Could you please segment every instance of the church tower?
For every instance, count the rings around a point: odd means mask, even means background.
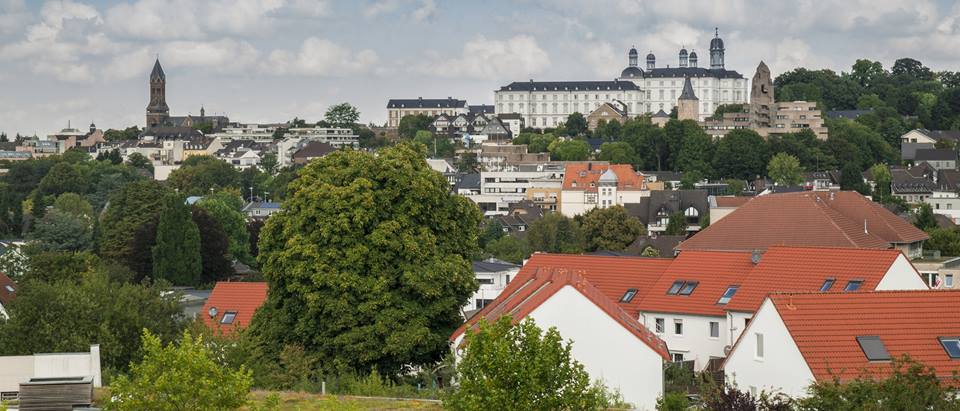
[[[169,117],[169,108],[165,100],[165,75],[158,59],[157,59],[151,73],[149,82],[150,90],[150,98],[149,103],[146,109],[146,128],[156,127],[164,125]]]
[[[699,100],[696,96],[689,77],[685,77],[684,84],[681,95],[678,100],[677,117],[678,120],[690,120],[699,121]]]
[[[711,40],[710,47],[710,57],[711,69],[724,69],[724,56],[725,50],[723,40],[719,36],[718,31],[715,27],[715,38]]]

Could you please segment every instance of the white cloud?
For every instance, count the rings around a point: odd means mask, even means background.
[[[330,3],[326,0],[291,0],[289,4],[289,9],[295,13],[311,17],[321,17],[329,15],[330,11]]]
[[[539,46],[535,38],[525,35],[518,35],[505,40],[489,40],[481,36],[465,43],[460,56],[447,59],[440,57],[435,53],[425,62],[414,66],[414,71],[424,74],[442,77],[499,80],[510,78],[524,78],[541,72],[551,64],[548,53]]]
[[[412,14],[412,18],[417,22],[421,22],[430,18],[434,16],[436,12],[436,4],[434,0],[422,0],[420,7],[414,10]]]
[[[399,0],[376,0],[364,8],[363,13],[367,18],[372,18],[384,14],[391,13],[399,8],[401,1]]]
[[[613,47],[607,42],[582,43],[580,50],[584,52],[583,61],[590,65],[592,72],[601,78],[608,78],[614,72],[616,72],[617,67],[626,66],[626,60],[625,53],[621,54],[615,51]]]
[[[34,72],[40,74],[49,75],[59,80],[67,82],[90,82],[95,78],[89,65],[76,63],[52,63],[41,61],[37,61],[32,67]]]
[[[213,42],[192,41],[174,41],[165,43],[160,54],[164,65],[172,67],[205,67],[224,72],[232,72],[241,71],[250,67],[259,59],[259,51],[248,42],[225,38]]]
[[[336,76],[357,75],[371,72],[380,59],[374,51],[367,49],[355,51],[326,39],[311,37],[305,40],[298,51],[276,50],[271,53],[267,61],[262,68],[267,73],[279,75],[289,74],[315,76]]]
[[[279,10],[285,4],[284,0],[219,0],[214,2],[209,2],[203,10],[206,16],[204,23],[212,31],[220,33],[227,33],[239,35],[261,35],[267,29],[272,28],[273,22],[271,14]]]
[[[7,35],[17,33],[29,23],[32,18],[32,15],[27,8],[23,0],[0,0],[0,35]]]
[[[106,65],[101,72],[102,77],[106,80],[123,80],[138,77],[145,77],[153,65],[155,54],[151,52],[148,48],[142,47],[126,53],[115,55]]]
[[[132,4],[121,3],[108,9],[106,13],[106,22],[109,29],[116,34],[133,38],[153,40],[186,39],[193,39],[203,37],[203,32],[198,18],[201,14],[198,6],[202,3],[189,0],[140,0]]]

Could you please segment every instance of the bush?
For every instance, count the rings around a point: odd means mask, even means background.
[[[665,393],[663,397],[658,398],[656,408],[659,411],[686,411],[690,405],[686,394],[681,392],[673,392],[671,393]]]

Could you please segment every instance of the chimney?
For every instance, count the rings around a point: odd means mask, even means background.
[[[760,261],[762,256],[762,252],[759,250],[754,250],[751,256],[751,260],[752,264],[757,265]]]
[[[592,162],[588,162],[588,171],[592,171]]]

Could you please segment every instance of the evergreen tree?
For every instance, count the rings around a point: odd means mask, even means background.
[[[152,250],[154,277],[166,279],[177,285],[193,285],[198,283],[202,269],[201,262],[199,229],[193,221],[190,210],[185,204],[181,196],[175,194],[166,196],[164,200],[164,210],[161,215],[157,228],[156,242]]]

